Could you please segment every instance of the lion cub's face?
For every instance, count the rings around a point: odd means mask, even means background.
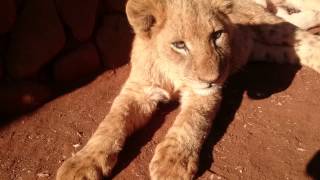
[[[160,60],[167,64],[168,69],[175,72],[175,76],[183,81],[189,86],[195,89],[208,89],[212,88],[217,84],[221,84],[227,78],[231,51],[232,26],[225,14],[230,12],[231,4],[224,0],[214,0],[129,0],[127,7],[127,12],[129,20],[137,35],[151,41],[155,41],[154,45]]]

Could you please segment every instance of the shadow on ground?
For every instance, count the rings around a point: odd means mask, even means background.
[[[315,180],[319,180],[320,178],[320,151],[318,151],[313,157],[308,164],[306,170],[307,174]]]

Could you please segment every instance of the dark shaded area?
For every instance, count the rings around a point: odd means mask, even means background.
[[[37,108],[54,99],[78,88],[87,85],[105,70],[115,69],[123,65],[128,63],[133,33],[126,19],[124,9],[125,1],[114,2],[99,1],[97,9],[93,8],[89,8],[95,19],[93,25],[88,24],[82,17],[86,14],[79,14],[79,19],[73,19],[78,23],[82,22],[84,26],[70,27],[65,18],[83,7],[81,2],[73,4],[74,9],[67,13],[63,14],[60,4],[53,1],[54,13],[58,18],[63,27],[63,32],[54,34],[47,37],[40,33],[36,34],[39,29],[47,27],[51,23],[45,21],[44,26],[37,24],[36,20],[31,22],[23,30],[27,33],[34,33],[35,37],[28,40],[28,44],[33,45],[37,39],[44,41],[44,45],[31,52],[27,52],[27,54],[41,54],[47,57],[52,42],[45,38],[56,40],[62,33],[65,38],[65,42],[62,48],[50,58],[50,60],[39,67],[36,72],[29,76],[21,78],[15,78],[9,72],[8,65],[10,64],[8,54],[11,46],[17,48],[22,40],[15,42],[14,30],[21,30],[18,25],[23,23],[26,16],[32,15],[23,13],[27,6],[38,5],[38,3],[33,3],[23,0],[17,0],[14,6],[17,8],[15,25],[9,30],[4,32],[0,32],[0,126],[6,125],[11,121],[24,114],[33,113]],[[66,56],[77,51],[86,44],[92,44],[96,47],[101,67],[99,68],[83,65],[91,62],[81,63],[75,62],[73,66],[63,66],[73,70],[61,74],[62,70],[57,72],[55,66],[60,61],[64,62]],[[76,37],[72,30],[77,29],[85,29],[92,25],[93,31],[89,37],[84,39],[80,39]],[[20,69],[29,70],[30,68],[21,63],[17,65]],[[31,96],[35,100],[26,102],[23,100],[25,96]],[[67,82],[63,82],[64,78],[69,76],[74,78]],[[24,57],[32,64],[33,58]],[[40,19],[51,18],[48,16],[40,16]],[[41,1],[37,1],[45,5],[52,2],[44,3]],[[76,1],[68,1],[68,5]],[[57,80],[57,75],[63,77]],[[88,6],[93,2],[87,2]],[[43,95],[47,97],[38,96],[38,94]],[[19,52],[12,53],[19,55]],[[2,15],[7,12],[3,12]]]
[[[15,80],[9,76],[8,72],[4,69],[5,72],[0,72],[0,128],[15,120],[20,116],[26,114],[31,114],[36,110],[48,102],[73,91],[90,83],[107,70],[114,70],[129,62],[130,50],[133,34],[129,26],[127,21],[121,22],[122,24],[115,24],[112,30],[105,28],[105,30],[112,31],[108,34],[115,34],[112,41],[108,36],[101,40],[100,45],[95,41],[99,30],[100,30],[102,35],[104,32],[99,29],[103,25],[106,17],[114,21],[112,18],[118,19],[121,18],[126,20],[125,15],[120,13],[114,15],[100,12],[101,13],[97,18],[97,22],[92,36],[87,42],[80,42],[74,38],[70,29],[65,24],[66,43],[64,49],[55,56],[50,62],[43,66],[37,74],[26,79],[20,80]],[[101,62],[101,67],[94,72],[85,74],[73,73],[79,76],[79,77],[69,81],[59,81],[55,78],[53,66],[60,60],[67,55],[77,50],[85,44],[91,42],[97,48],[97,52]],[[10,38],[10,32],[4,35],[0,35],[0,69],[2,64],[6,64],[5,58],[1,57],[6,55]],[[102,49],[98,46],[112,46],[109,52],[105,49]],[[24,101],[24,96],[30,96],[33,101]],[[121,37],[121,41],[113,42],[117,37]],[[2,73],[5,78],[1,79],[1,73]],[[122,25],[126,27],[125,29],[121,29]],[[108,55],[108,57],[104,57],[104,53]],[[67,71],[65,76],[69,75]],[[109,64],[105,64],[106,60]]]
[[[0,98],[2,101],[0,105],[0,128],[7,125],[12,121],[18,118],[22,115],[27,114],[32,114],[38,108],[39,108],[48,102],[63,95],[71,92],[92,82],[98,76],[104,72],[102,68],[101,70],[93,74],[89,75],[85,78],[83,78],[70,84],[48,83],[34,81],[14,83],[7,85],[0,85]]]
[[[306,170],[307,174],[315,180],[320,180],[320,151],[318,151],[313,157],[308,164],[306,168]]]

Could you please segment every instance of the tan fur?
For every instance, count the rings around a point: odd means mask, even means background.
[[[303,29],[308,29],[320,26],[320,1],[318,0],[252,0],[254,1],[270,11],[271,12],[278,16],[295,25]],[[290,10],[291,12],[288,11]]]
[[[176,180],[181,179],[193,179],[197,170],[200,149],[207,136],[214,118],[218,110],[221,99],[221,88],[229,74],[235,72],[246,64],[249,58],[257,60],[271,60],[277,62],[303,63],[313,68],[319,72],[320,56],[320,39],[289,24],[269,13],[263,8],[248,0],[237,0],[233,1],[219,0],[129,0],[127,6],[128,19],[136,34],[131,55],[132,70],[128,79],[119,95],[115,100],[109,113],[101,123],[98,128],[85,147],[63,164],[56,175],[58,180],[88,179],[93,180],[109,175],[117,160],[117,156],[123,147],[127,137],[147,123],[159,102],[164,102],[175,99],[179,99],[181,103],[181,111],[174,123],[163,140],[157,147],[153,158],[149,165],[151,179],[155,180],[164,179]],[[185,41],[189,51],[182,51],[172,48],[172,42]],[[224,30],[221,36],[212,44],[210,40],[214,31]]]

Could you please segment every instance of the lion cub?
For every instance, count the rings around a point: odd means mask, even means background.
[[[78,180],[82,179],[93,180],[99,179],[110,174],[124,145],[126,138],[149,121],[159,102],[164,102],[178,98],[181,103],[181,111],[174,123],[163,140],[157,147],[149,167],[151,179],[189,180],[195,178],[199,161],[199,152],[209,132],[220,105],[222,87],[228,76],[242,67],[251,59],[304,64],[320,72],[320,38],[302,30],[269,13],[262,7],[248,0],[128,0],[126,10],[129,21],[136,34],[131,55],[132,70],[130,75],[119,94],[114,101],[110,111],[86,145],[73,157],[64,162],[58,171],[57,180]]]

